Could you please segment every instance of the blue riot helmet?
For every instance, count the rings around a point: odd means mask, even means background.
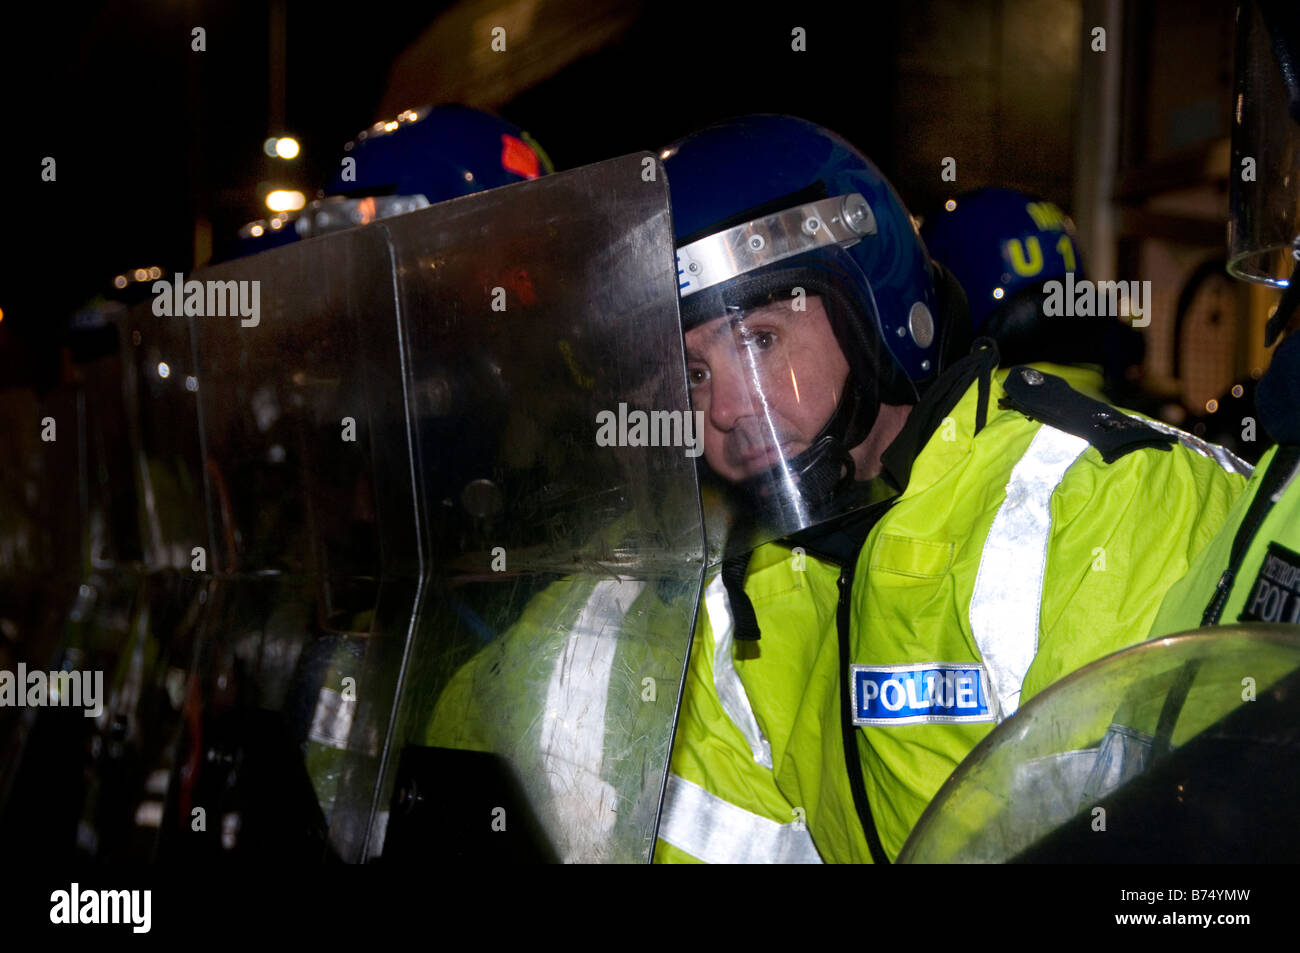
[[[851,452],[869,436],[883,404],[910,405],[918,400],[918,387],[938,373],[941,349],[936,327],[937,296],[930,261],[902,202],[879,170],[849,143],[819,125],[787,116],[759,115],[725,121],[690,136],[662,151],[673,213],[680,301],[692,403],[705,417],[703,449],[709,472],[741,490],[766,527],[783,535],[825,521],[859,499],[867,473],[858,472]]]
[[[1064,282],[1071,272],[1076,280],[1084,278],[1073,224],[1058,206],[1021,191],[987,187],[950,198],[925,218],[920,232],[932,257],[950,269],[965,290],[969,303],[972,334],[995,339],[1004,365],[1040,361],[1064,363],[1103,363],[1107,339],[1116,333],[1112,321],[1102,318],[1049,317],[1043,314],[1044,283],[1052,280]]]
[[[404,111],[394,119],[377,122],[347,143],[329,185],[299,214],[286,213],[247,224],[240,232],[241,254],[248,254],[319,234],[367,223],[473,193],[536,178],[554,170],[542,147],[521,128],[489,113],[459,105],[444,105]]]
[[[554,170],[539,145],[522,129],[489,113],[457,104],[403,111],[395,120],[374,123],[345,146],[345,154],[323,198],[309,206],[296,222],[299,234],[312,235],[342,227],[349,227],[473,193],[532,179]]]

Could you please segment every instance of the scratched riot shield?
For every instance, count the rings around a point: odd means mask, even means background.
[[[704,543],[695,465],[703,437],[688,410],[668,197],[662,169],[649,155],[627,157],[390,219],[408,361],[407,396],[425,530],[427,569],[394,734],[395,775],[387,796],[386,860],[647,861],[653,845],[679,690],[702,577]]]
[[[193,552],[209,548],[191,335],[187,321],[154,317],[147,306],[129,315],[93,308],[82,311],[69,333],[72,361],[65,385],[73,396],[71,412],[58,422],[60,441],[76,452],[53,473],[46,490],[79,525],[79,540],[64,546],[77,570],[70,600],[45,599],[46,610],[57,618],[57,637],[30,668],[82,676],[81,695],[92,682],[97,687],[93,716],[89,699],[75,694],[26,715],[19,731],[11,734],[3,773],[12,779],[0,794],[0,827],[13,850],[38,849],[50,859],[94,859],[101,862],[149,860],[155,856],[161,816],[176,765],[174,755],[208,574],[197,570]]]
[[[1146,642],[1092,663],[1033,698],[970,753],[931,802],[898,857],[901,863],[1055,862],[1191,863],[1294,862],[1300,859],[1300,838],[1293,818],[1300,787],[1300,641],[1290,626],[1250,624],[1201,630]]]
[[[161,283],[152,301],[133,310],[125,323],[133,351],[142,438],[142,524],[152,587],[142,599],[151,614],[140,620],[139,710],[172,727],[174,745],[149,763],[146,778],[164,776],[140,797],[159,832],[156,856],[170,861],[361,859],[418,584],[417,532],[392,255],[382,229],[341,233]]]
[[[0,714],[0,832],[12,850],[40,849],[49,858],[92,857],[102,860],[149,857],[149,849],[137,850],[141,825],[136,823],[137,796],[147,785],[141,774],[140,743],[167,747],[165,718],[141,717],[141,664],[149,618],[159,622],[168,615],[160,604],[151,614],[148,595],[154,584],[146,575],[138,517],[136,468],[140,429],[128,410],[127,379],[132,376],[119,344],[119,333],[100,308],[81,311],[68,332],[70,358],[58,389],[44,400],[49,412],[18,422],[13,438],[43,421],[49,429],[42,436],[44,479],[32,484],[31,509],[44,512],[39,540],[55,540],[51,553],[27,552],[27,568],[37,574],[27,585],[0,595],[6,635],[27,672],[58,673],[65,684],[40,707],[6,708]],[[39,607],[40,617],[23,616],[23,602]],[[57,555],[57,565],[41,568],[41,559]],[[28,465],[34,458],[18,453],[14,458]],[[15,665],[0,660],[0,669],[12,671]],[[77,532],[60,534],[60,527],[75,527]],[[8,512],[20,517],[26,507]]]
[[[41,396],[29,389],[7,388],[0,390],[0,450],[6,463],[0,468],[0,671],[13,678],[20,664],[35,669],[47,669],[56,657],[68,611],[75,605],[81,579],[81,540],[83,524],[78,507],[79,433],[79,400],[75,388],[61,386]],[[17,707],[11,697],[0,708],[0,835],[20,826],[6,806],[17,799],[36,802],[15,789],[22,757],[35,728],[38,709]]]
[[[174,280],[125,320],[139,418],[141,535],[149,581],[188,586],[184,594],[141,592],[122,697],[174,730],[175,746],[146,760],[139,809],[158,830],[156,857],[171,859],[647,860],[650,854],[704,558],[695,464],[701,432],[687,405],[666,184],[653,156],[633,156],[295,244]]]

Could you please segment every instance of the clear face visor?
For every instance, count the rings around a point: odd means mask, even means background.
[[[1230,171],[1229,271],[1237,278],[1281,288],[1287,287],[1300,255],[1300,103],[1296,69],[1300,55],[1300,18],[1280,4],[1270,4],[1267,17],[1254,2],[1247,1],[1239,7],[1237,31],[1237,78],[1232,137],[1233,162]]]
[[[677,252],[688,382],[706,480],[706,519],[713,553],[740,523],[746,547],[790,535],[876,501],[889,493],[875,477],[873,462],[861,446],[876,421],[881,403],[914,403],[914,387],[883,346],[870,284],[847,249],[875,232],[875,216],[859,194],[807,203],[730,228],[683,246]]]

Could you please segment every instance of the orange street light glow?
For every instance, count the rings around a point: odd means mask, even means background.
[[[267,207],[274,212],[294,211],[302,209],[305,205],[305,197],[302,192],[294,190],[274,190],[267,195],[265,202]]]

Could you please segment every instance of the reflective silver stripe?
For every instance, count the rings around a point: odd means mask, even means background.
[[[1080,800],[1096,801],[1108,795],[1137,775],[1146,771],[1155,756],[1155,736],[1132,727],[1112,723],[1103,738],[1092,770],[1083,787]]]
[[[309,732],[309,740],[339,750],[346,750],[356,707],[355,697],[347,697],[327,687],[321,687]]]
[[[1098,749],[1093,748],[1059,752],[1021,762],[1014,766],[1003,806],[1007,813],[1001,821],[1001,826],[1010,829],[1009,846],[1028,846],[1046,830],[1066,821],[1077,814],[1081,807],[1081,796],[1090,773],[1096,765]],[[1018,851],[1010,850],[1008,856]]]
[[[1149,734],[1127,726],[1110,724],[1098,748],[1069,750],[1031,759],[1015,765],[1005,801],[1011,808],[1012,825],[1029,835],[1026,845],[1039,837],[1043,831],[1074,816],[1086,806],[1094,805],[1136,776],[1146,771],[1153,758],[1155,737]]]
[[[1296,467],[1292,469],[1291,473],[1271,498],[1272,503],[1278,503],[1291,487],[1300,471],[1300,461],[1298,461]]]
[[[601,860],[601,851],[617,817],[616,790],[602,776],[609,682],[618,643],[617,631],[630,608],[646,585],[644,581],[608,579],[597,582],[570,630],[570,634],[552,669],[541,719],[539,746],[546,782],[552,797],[550,808],[558,827],[557,846],[565,863]]]
[[[1254,473],[1254,467],[1234,454],[1226,448],[1209,442],[1160,421],[1134,414],[1127,415],[1144,423],[1161,432],[1175,437],[1185,446],[1201,455],[1214,459],[1225,471],[1242,475],[1248,478]]]
[[[773,766],[770,745],[758,725],[744,687],[734,666],[732,650],[734,626],[727,591],[719,574],[708,584],[705,594],[705,606],[714,638],[713,673],[715,691],[724,711],[740,732],[751,749],[755,762],[770,770]]]
[[[1006,497],[995,517],[986,540],[969,609],[972,632],[989,677],[999,722],[1017,711],[1024,676],[1036,653],[1043,583],[1050,530],[1050,500],[1069,467],[1090,444],[1085,440],[1044,424],[1013,469],[1006,490]]]
[[[800,822],[782,824],[749,812],[710,793],[704,787],[670,773],[659,830],[660,839],[707,863],[760,864],[767,863],[818,864],[822,862],[805,825]]]
[[[677,249],[679,292],[683,298],[756,269],[818,248],[839,245],[847,247],[876,231],[875,215],[861,194],[850,193],[786,209],[707,236]]]

